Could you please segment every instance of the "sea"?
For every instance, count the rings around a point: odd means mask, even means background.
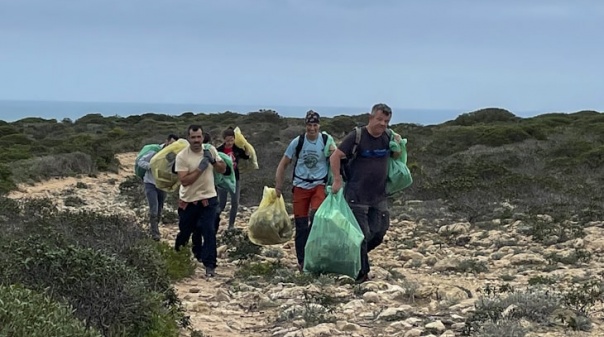
[[[120,116],[124,117],[149,113],[164,114],[178,116],[185,112],[202,113],[221,113],[227,111],[244,114],[262,109],[268,109],[276,111],[280,115],[286,117],[304,117],[305,113],[310,109],[317,111],[321,116],[332,117],[339,115],[357,115],[367,112],[371,107],[331,107],[309,106],[232,105],[169,103],[142,103],[98,102],[54,101],[0,100],[0,120],[12,122],[29,117],[35,117],[60,120],[68,118],[74,121],[88,114],[98,113],[106,117],[111,116]],[[421,109],[399,108],[393,107],[393,116],[390,124],[411,123],[422,125],[428,125],[439,124],[454,119],[461,114],[472,111],[465,111],[458,109]]]

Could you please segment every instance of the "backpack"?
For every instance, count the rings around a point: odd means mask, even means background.
[[[344,182],[346,182],[348,177],[348,170],[351,164],[354,160],[356,158],[358,145],[360,142],[362,131],[363,126],[358,126],[354,128],[355,134],[355,140],[352,149],[350,157],[345,158],[341,160],[341,166],[340,173]],[[393,130],[389,128],[386,131],[389,135],[390,140],[392,140],[393,134]]]
[[[386,189],[388,195],[392,195],[409,187],[413,182],[412,176],[407,164],[406,139],[402,139],[403,143],[401,158],[395,159],[389,156],[388,163],[388,177]],[[357,152],[357,148],[362,134],[361,127],[355,127],[355,140],[351,153],[351,157],[342,159],[340,171],[344,182],[347,181],[347,176],[348,170],[352,162],[356,158]],[[388,128],[387,131],[388,132],[390,141],[392,141],[394,136],[394,131]]]
[[[140,158],[141,158],[149,152],[151,151],[158,152],[162,149],[160,144],[146,144],[139,152],[135,160],[134,171],[135,175],[139,177],[141,179],[143,179],[146,172],[146,170],[140,167],[139,168],[138,162]]]
[[[328,174],[324,178],[318,179],[308,179],[296,176],[295,171],[299,157],[299,154],[303,146],[305,138],[305,133],[302,133],[298,139],[298,143],[295,149],[295,159],[292,172],[292,184],[295,178],[297,178],[310,183],[317,181],[322,181],[327,184],[329,173],[329,158],[327,158],[328,168]],[[327,143],[328,139],[328,135],[322,131],[321,134],[323,141],[323,146],[325,147]],[[325,149],[323,147],[322,151]]]
[[[351,156],[341,159],[340,164],[340,173],[343,182],[347,182],[349,173],[348,170],[351,164],[356,157],[357,153],[357,148],[361,138],[362,132],[362,127],[358,126],[354,128],[355,134],[355,140],[351,152]]]

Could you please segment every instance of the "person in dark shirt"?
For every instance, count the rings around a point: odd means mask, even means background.
[[[357,278],[358,283],[368,280],[370,267],[367,253],[381,244],[383,238],[389,227],[389,213],[386,187],[388,176],[388,160],[390,156],[397,158],[402,154],[398,152],[391,152],[389,144],[391,139],[388,130],[388,126],[392,116],[392,110],[388,105],[380,103],[373,106],[369,117],[368,125],[362,127],[360,139],[355,148],[356,131],[350,132],[342,141],[330,159],[330,164],[334,180],[331,191],[336,194],[342,187],[342,177],[340,173],[341,160],[345,159],[347,163],[343,170],[346,177],[344,188],[344,196],[365,236],[361,248],[361,269]],[[397,135],[395,141],[400,141],[400,136]]]
[[[236,188],[235,193],[230,192],[222,188],[218,188],[219,204],[219,213],[217,219],[218,225],[220,221],[220,214],[225,210],[227,199],[227,195],[230,195],[231,205],[229,216],[228,230],[234,229],[235,220],[238,212],[240,193],[240,174],[238,166],[239,159],[247,160],[250,158],[249,153],[235,145],[235,135],[233,127],[230,127],[222,132],[222,136],[224,143],[217,147],[218,151],[229,155],[232,159],[236,182]]]

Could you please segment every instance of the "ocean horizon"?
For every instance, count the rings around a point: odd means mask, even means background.
[[[0,119],[10,123],[24,118],[35,117],[60,121],[66,117],[74,121],[88,114],[99,113],[105,117],[114,116],[126,117],[148,113],[164,114],[177,116],[186,112],[201,113],[221,113],[227,111],[244,114],[262,109],[272,109],[282,116],[287,117],[303,117],[310,108],[316,111],[323,117],[332,117],[339,115],[357,115],[368,111],[370,107],[336,107],[314,106],[242,105],[184,103],[171,103],[93,102],[59,101],[10,100],[0,100]],[[460,109],[418,109],[393,107],[393,112],[392,124],[405,123],[413,123],[423,125],[439,124],[454,119],[461,114],[477,110],[481,108],[464,111]],[[539,112],[511,112],[521,117],[530,117],[539,114]]]

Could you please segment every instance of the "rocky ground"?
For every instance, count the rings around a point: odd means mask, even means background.
[[[193,336],[231,337],[236,336],[308,337],[313,336],[461,336],[470,324],[482,330],[479,336],[604,336],[604,326],[601,303],[589,301],[603,295],[592,289],[571,290],[588,281],[603,281],[604,222],[591,222],[580,228],[572,221],[557,223],[547,215],[533,217],[515,212],[511,205],[502,205],[500,215],[491,221],[472,224],[454,218],[440,203],[414,201],[392,206],[392,224],[384,244],[370,254],[372,266],[371,280],[358,286],[345,277],[322,276],[316,279],[296,272],[293,240],[282,245],[263,247],[259,261],[246,263],[230,257],[233,248],[223,243],[219,248],[218,277],[206,279],[201,264],[194,276],[175,285],[197,332]],[[124,165],[118,174],[104,174],[94,177],[57,179],[32,186],[22,186],[21,191],[12,193],[11,197],[52,197],[60,207],[92,209],[110,213],[117,212],[137,216],[144,213],[145,203],[138,211],[119,195],[119,183],[131,175],[135,152],[118,156]],[[161,226],[162,239],[172,243],[177,232],[176,223],[166,223]],[[255,209],[242,207],[236,226],[245,232],[246,220]],[[586,318],[571,311],[563,303],[573,303],[577,308],[587,303]],[[499,318],[497,324],[482,322],[477,312]],[[529,284],[542,286],[545,290],[526,291]],[[585,296],[558,297],[558,291],[562,294],[589,294]],[[223,223],[218,237],[225,236]],[[572,326],[589,331],[573,331]]]

